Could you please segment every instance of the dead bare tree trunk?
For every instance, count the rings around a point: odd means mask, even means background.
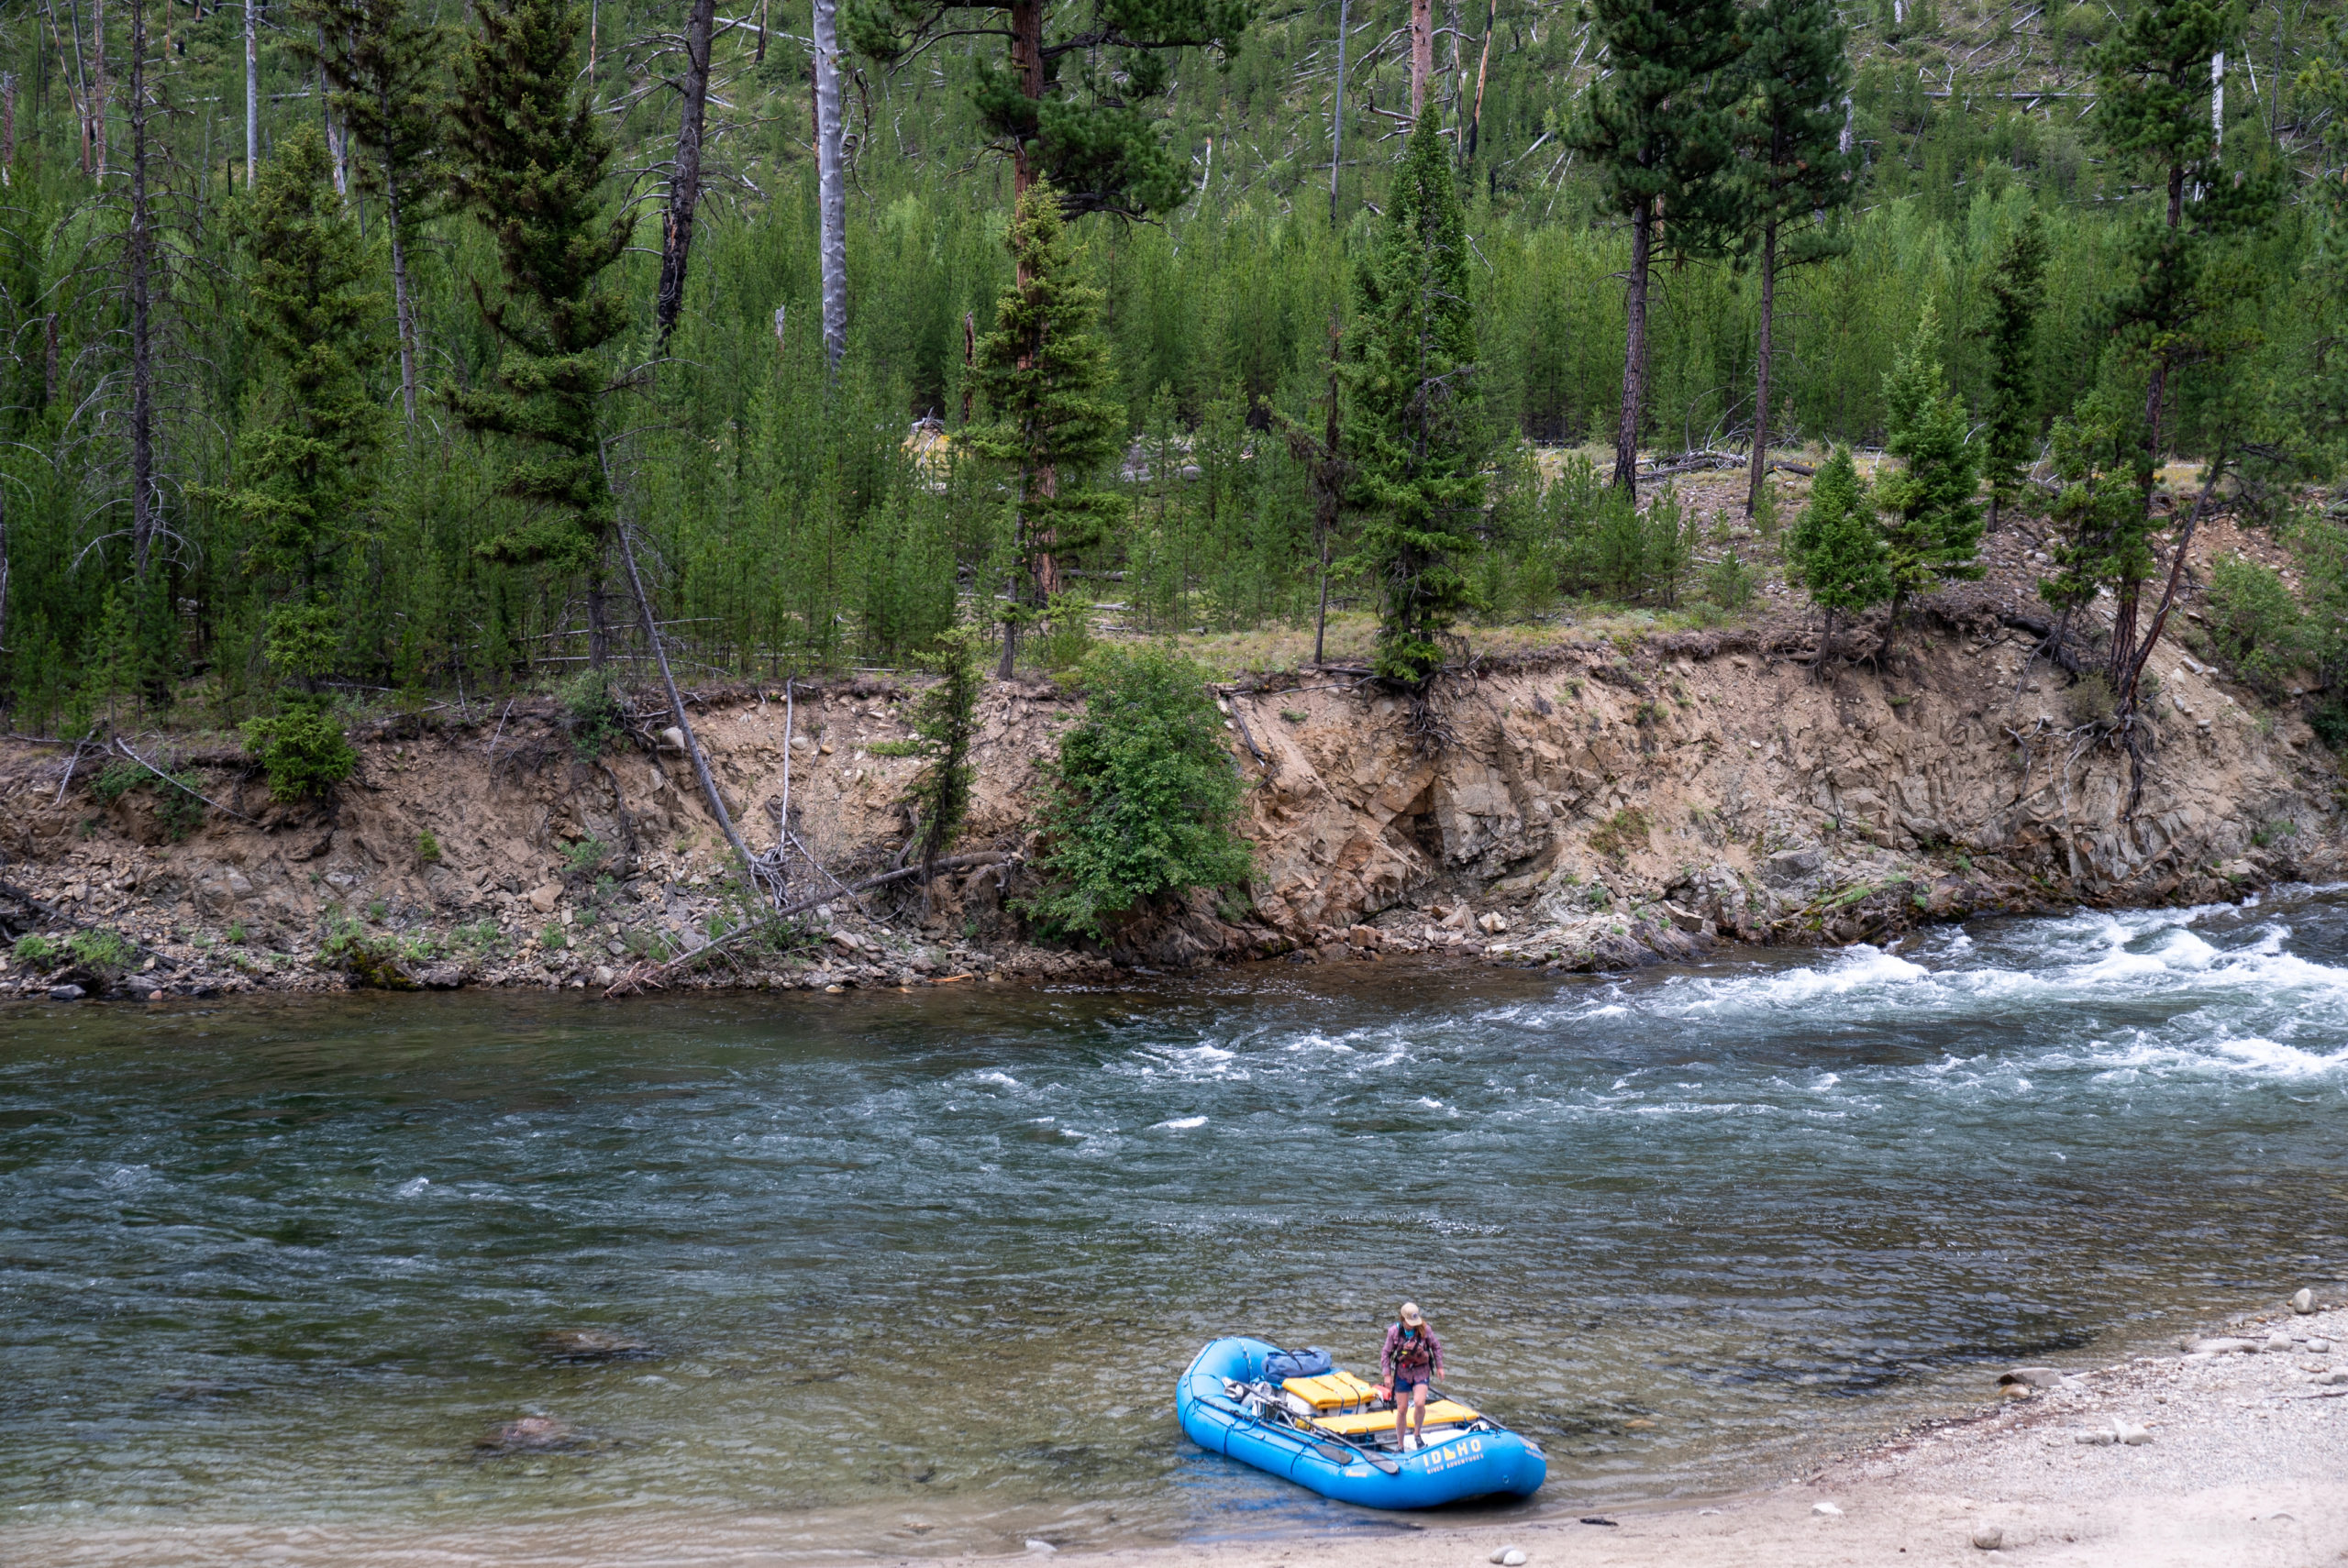
[[[1338,219],[1339,178],[1342,162],[1343,128],[1343,100],[1346,88],[1348,10],[1348,0],[1340,0],[1340,13],[1338,20],[1335,87],[1333,95],[1332,146],[1332,163],[1330,180],[1330,220],[1333,229]]]
[[[349,169],[348,138],[334,113],[325,65],[327,42],[323,26],[317,28],[317,62],[316,73],[316,89],[320,101],[323,130],[327,146],[333,180],[338,195],[347,206],[349,201]]]
[[[249,190],[256,178],[259,149],[258,36],[259,0],[245,0],[244,16],[245,87],[245,177]]]
[[[386,226],[394,293],[395,329],[398,337],[404,414],[412,436],[415,425],[416,338],[402,215],[400,182],[394,158],[387,146],[383,154],[383,178]],[[391,123],[388,87],[379,93],[386,126]]]
[[[701,191],[701,171],[715,0],[691,0],[685,36],[686,64],[681,94],[681,123],[666,214],[656,309],[659,342],[665,347],[681,311],[697,205]]]
[[[107,169],[107,108],[109,93],[105,31],[105,0],[93,0],[93,86],[90,120],[95,178],[103,183]]]
[[[1040,101],[1044,92],[1044,62],[1042,57],[1042,39],[1044,0],[1013,0],[1009,9],[1012,66],[1024,95],[1034,101]],[[1023,139],[1013,146],[1014,198],[1024,193],[1035,179],[1027,145]],[[1024,271],[1018,281],[1024,282]]]
[[[1760,271],[1760,304],[1757,341],[1756,399],[1745,511],[1748,517],[1755,515],[1767,472],[1768,418],[1773,347],[1773,327],[1777,255],[1778,225],[1774,216],[1764,222]]]
[[[813,17],[819,186],[822,325],[827,370],[836,375],[845,349],[847,307],[845,248],[844,137],[838,65],[837,0],[814,0]]]
[[[1433,57],[1431,0],[1412,0],[1410,17],[1410,51],[1409,82],[1411,113],[1414,121],[1423,112],[1428,81],[1432,73]]]
[[[11,173],[16,158],[16,116],[19,80],[17,72],[0,72],[0,182],[12,182]]]
[[[130,209],[127,243],[131,315],[131,467],[133,539],[137,571],[142,582],[146,577],[157,524],[154,503],[153,453],[154,384],[151,336],[151,230],[148,199],[147,114],[144,89],[143,57],[144,50],[143,0],[131,0],[128,125],[131,133]]]
[[[1655,209],[1651,201],[1641,204],[1634,215],[1632,253],[1626,290],[1627,337],[1622,404],[1616,447],[1616,462],[1612,483],[1618,488],[1635,492],[1637,475],[1637,449],[1645,386],[1648,286]]]

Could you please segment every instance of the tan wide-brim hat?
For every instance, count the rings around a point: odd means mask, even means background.
[[[1415,1303],[1406,1302],[1401,1307],[1400,1315],[1401,1322],[1407,1326],[1417,1327],[1423,1326],[1424,1320],[1421,1310]]]

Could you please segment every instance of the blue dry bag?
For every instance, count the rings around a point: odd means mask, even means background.
[[[1308,1347],[1301,1350],[1276,1352],[1267,1358],[1263,1378],[1276,1385],[1290,1378],[1320,1376],[1330,1373],[1335,1365],[1329,1352],[1316,1347]]]

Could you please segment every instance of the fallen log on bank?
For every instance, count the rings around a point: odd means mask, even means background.
[[[921,875],[925,867],[917,864],[873,875],[826,892],[800,899],[707,943],[701,947],[657,966],[636,965],[615,979],[604,994],[608,1000],[649,988],[658,988],[667,979],[791,918],[844,896],[850,897],[874,888]],[[1018,859],[997,851],[979,851],[942,859],[935,864],[935,871],[970,869],[984,866],[1016,864]]]

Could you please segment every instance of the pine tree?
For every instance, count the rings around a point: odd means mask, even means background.
[[[1767,480],[1775,347],[1776,287],[1781,268],[1821,261],[1848,249],[1847,240],[1825,220],[1848,204],[1854,193],[1852,160],[1840,151],[1842,104],[1851,84],[1846,34],[1833,0],[1765,0],[1744,18],[1749,43],[1737,72],[1743,92],[1735,110],[1734,141],[1739,155],[1736,207],[1747,244],[1755,248],[1760,287],[1754,434],[1745,512],[1754,513]]]
[[[980,730],[976,706],[985,688],[981,636],[978,628],[956,625],[938,637],[926,661],[938,679],[916,701],[910,720],[924,760],[906,798],[918,815],[916,829],[925,902],[937,861],[949,850],[968,819],[976,768],[974,756]]]
[[[2211,112],[2210,61],[2241,28],[2240,0],[2141,0],[2097,52],[2098,100],[2094,127],[2116,162],[2151,167],[2165,188],[2165,206],[2140,226],[2120,266],[2124,286],[2113,304],[2114,334],[2144,380],[2141,430],[2146,458],[2135,466],[2148,531],[2155,481],[2168,446],[2167,415],[2176,371],[2188,365],[2209,379],[2245,345],[2213,337],[2231,306],[2263,285],[2263,277],[2243,264],[2245,241],[2272,220],[2281,191],[2273,177],[2233,179],[2221,165]],[[2142,667],[2137,635],[2143,577],[2132,574],[2134,563],[2150,569],[2150,551],[2121,554],[2109,676],[2125,712],[2133,703],[2130,670]]]
[[[1837,616],[1855,616],[1891,597],[1892,584],[1886,547],[1872,506],[1847,447],[1839,447],[1815,475],[1810,501],[1789,538],[1789,552],[1812,601],[1827,612],[1816,668],[1823,671],[1833,655]]]
[[[280,800],[318,793],[348,776],[357,761],[316,686],[341,657],[338,565],[355,536],[372,490],[382,429],[362,368],[377,347],[382,299],[369,287],[369,258],[334,188],[328,149],[316,127],[305,127],[280,141],[277,156],[264,166],[240,217],[240,238],[249,259],[244,325],[280,372],[238,448],[234,484],[201,494],[244,522],[252,532],[242,566],[268,585],[273,601],[265,619],[262,649],[267,665],[291,687],[280,692],[276,712],[247,725],[247,744],[260,757]]]
[[[1490,436],[1480,417],[1481,392],[1465,216],[1456,193],[1447,142],[1430,112],[1414,129],[1374,245],[1358,268],[1356,283],[1357,324],[1350,335],[1345,446],[1354,464],[1352,503],[1364,514],[1355,555],[1347,564],[1371,581],[1380,614],[1376,669],[1385,680],[1421,690],[1445,662],[1438,637],[1471,602],[1463,563],[1476,547]]]
[[[1887,454],[1900,460],[1899,469],[1878,477],[1875,498],[1882,517],[1891,589],[1891,608],[1879,657],[1889,652],[1905,604],[1945,580],[1975,580],[1984,574],[1977,554],[1983,525],[1977,499],[1978,457],[1968,442],[1965,410],[1947,389],[1942,365],[1934,355],[1939,330],[1936,313],[1928,305],[1915,333],[1883,381],[1889,422]]]
[[[2044,302],[2044,271],[2048,252],[2042,214],[2032,205],[2001,248],[1985,288],[1989,297],[1989,316],[1983,332],[1989,348],[1989,395],[1986,416],[1984,467],[1989,488],[1988,530],[1995,531],[2000,510],[2019,494],[2036,444],[2038,389],[2036,328]]]
[[[1098,472],[1118,450],[1124,417],[1105,397],[1111,381],[1107,348],[1096,329],[1102,294],[1080,282],[1057,187],[1041,179],[1018,198],[1008,242],[1017,278],[998,302],[996,326],[975,344],[972,377],[991,421],[968,432],[963,444],[977,456],[1003,465],[1010,471],[1011,593],[1002,613],[1003,639],[999,674],[1006,679],[1013,674],[1021,627],[1045,616],[1057,584],[1056,558],[1091,547],[1121,502],[1096,484]]]
[[[626,326],[626,310],[604,276],[627,245],[627,220],[606,215],[601,187],[613,149],[588,95],[571,96],[581,12],[573,0],[476,0],[476,28],[458,63],[452,189],[495,241],[503,267],[503,299],[493,306],[478,280],[473,286],[484,319],[503,348],[494,388],[452,388],[447,395],[465,427],[517,443],[501,489],[526,509],[522,523],[481,547],[490,560],[587,573],[592,661],[600,668],[607,647],[604,563],[615,524],[615,505],[603,461],[600,404],[614,386],[600,352]]]
[[[372,157],[360,164],[360,187],[380,196],[391,264],[404,416],[415,426],[418,343],[415,304],[408,256],[409,237],[433,215],[446,186],[438,158],[447,135],[443,56],[448,43],[445,29],[421,17],[409,0],[302,0],[295,15],[325,42],[317,60],[332,86],[332,107],[352,136]]]
[[[2062,617],[2056,636],[2066,633],[2072,616],[2093,603],[2108,584],[2148,579],[2155,564],[2151,547],[2151,517],[2143,504],[2143,469],[2150,460],[2141,427],[2141,409],[2109,381],[2053,426],[2050,437],[2052,463],[2060,489],[2049,513],[2055,532],[2048,546],[2054,569],[2040,579],[2039,593]]]
[[[1103,211],[1135,216],[1171,210],[1189,195],[1188,177],[1159,138],[1160,118],[1142,106],[1167,94],[1173,83],[1171,54],[1184,49],[1210,49],[1227,62],[1255,17],[1255,0],[1130,0],[1067,13],[1072,24],[1056,32],[1047,27],[1047,0],[1000,0],[993,4],[932,0],[874,0],[849,7],[844,18],[851,47],[886,63],[906,61],[942,36],[971,34],[1006,39],[1005,60],[979,56],[973,101],[984,127],[1013,156],[1015,193],[1024,193],[1037,179],[1049,179],[1071,213]]]
[[[1657,222],[1664,220],[1695,237],[1711,228],[1718,219],[1718,176],[1731,158],[1730,118],[1712,77],[1737,60],[1744,46],[1734,0],[1590,0],[1597,42],[1605,49],[1611,72],[1589,90],[1587,116],[1571,132],[1571,141],[1602,166],[1600,204],[1631,220],[1632,246],[1625,293],[1627,337],[1613,481],[1618,488],[1634,489],[1645,392],[1649,276]]]

